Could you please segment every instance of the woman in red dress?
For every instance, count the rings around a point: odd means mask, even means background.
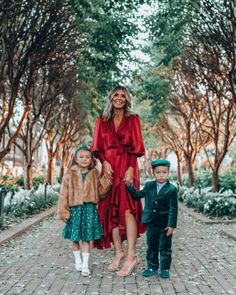
[[[121,259],[125,258],[124,264],[117,273],[118,276],[126,276],[130,274],[140,261],[136,254],[136,243],[138,235],[145,232],[145,228],[141,221],[141,216],[143,211],[141,201],[133,200],[126,189],[125,184],[134,184],[137,189],[140,185],[137,158],[143,156],[145,151],[141,132],[140,119],[138,115],[131,111],[131,99],[128,90],[122,86],[117,86],[111,92],[102,116],[97,119],[93,140],[92,149],[96,157],[101,161],[103,168],[103,173],[107,174],[113,178],[113,183],[111,191],[105,199],[101,200],[98,206],[98,211],[104,232],[104,237],[94,245],[99,249],[110,248],[112,242],[114,246],[115,252],[112,262],[107,269],[110,271],[118,271]],[[122,241],[127,239],[128,248],[125,256],[122,247]]]

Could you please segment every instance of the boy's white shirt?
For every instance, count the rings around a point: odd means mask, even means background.
[[[167,181],[163,183],[161,183],[156,181],[157,193],[158,194],[161,189],[167,182]]]

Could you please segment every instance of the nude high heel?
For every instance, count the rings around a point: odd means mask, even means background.
[[[125,277],[130,275],[134,270],[137,271],[138,269],[138,267],[141,261],[139,257],[137,256],[135,256],[135,260],[134,258],[133,262],[129,262],[126,260],[125,262],[120,271],[117,272],[117,276],[121,277]],[[125,263],[127,265],[128,263],[128,267],[126,269]],[[125,268],[125,270],[123,269],[122,268]]]
[[[108,267],[108,271],[113,272],[118,270],[119,268],[121,259],[125,258],[124,257],[124,253],[122,252],[118,252],[118,254],[117,252],[113,258],[112,262]]]

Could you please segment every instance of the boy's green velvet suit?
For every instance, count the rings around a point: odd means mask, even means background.
[[[160,268],[163,269],[169,270],[171,263],[171,253],[172,235],[167,237],[165,228],[170,227],[175,228],[177,224],[178,207],[177,192],[177,188],[168,181],[162,187],[157,194],[157,181],[151,181],[146,183],[143,189],[139,191],[133,186],[127,186],[128,191],[134,199],[138,200],[145,197],[145,203],[144,212],[142,218],[142,223],[146,224],[147,228],[147,246],[148,246],[146,258],[147,259],[148,267],[153,270],[157,270],[159,267],[159,260],[158,256],[160,251]]]

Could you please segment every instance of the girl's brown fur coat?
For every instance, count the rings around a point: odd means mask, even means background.
[[[80,169],[77,165],[75,165],[68,169],[63,177],[61,186],[59,199],[58,204],[58,218],[63,220],[70,218],[70,207],[84,204],[89,202],[97,204],[99,202],[99,198],[104,198],[106,194],[109,190],[112,184],[112,181],[104,176],[100,177],[98,169],[94,168],[89,171],[84,181],[83,181]]]

